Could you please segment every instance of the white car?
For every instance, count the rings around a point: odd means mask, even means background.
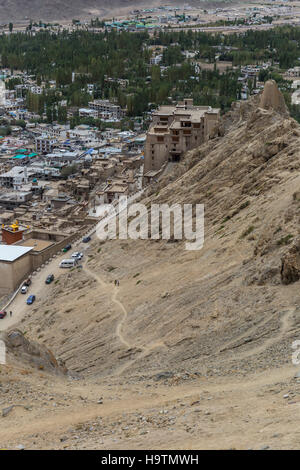
[[[75,252],[72,254],[72,258],[75,258],[77,260],[81,260],[83,256],[83,253],[79,252]]]
[[[22,286],[21,291],[22,294],[26,294],[28,290],[28,287],[26,286]]]

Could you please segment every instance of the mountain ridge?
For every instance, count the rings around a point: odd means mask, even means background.
[[[20,9],[20,0],[0,0],[0,21],[7,23],[11,21],[16,21],[18,22],[31,19],[34,21],[57,21],[70,20],[74,18],[79,19],[87,19],[93,17],[98,17],[103,18],[106,16],[110,17],[114,14],[127,14],[130,10],[143,7],[158,6],[164,3],[160,0],[152,0],[148,1],[142,0],[71,0],[66,0],[63,2],[60,0],[52,0],[50,3],[44,0],[22,0],[22,6]]]

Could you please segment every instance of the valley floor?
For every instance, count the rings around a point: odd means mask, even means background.
[[[294,368],[274,369],[266,373],[236,378],[220,379],[201,377],[182,379],[176,384],[173,379],[164,380],[163,383],[152,381],[130,383],[122,382],[112,383],[106,379],[104,384],[78,382],[66,385],[58,379],[51,380],[44,378],[45,382],[36,384],[35,398],[20,400],[31,409],[16,408],[6,417],[1,419],[2,423],[1,448],[13,449],[20,445],[28,449],[225,449],[262,449],[266,447],[277,449],[299,448],[300,427],[298,418],[300,405],[299,386],[293,378]]]

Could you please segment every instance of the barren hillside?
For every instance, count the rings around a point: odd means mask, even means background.
[[[134,9],[147,8],[163,5],[176,5],[181,6],[184,4],[178,0],[172,0],[172,2],[167,2],[163,0],[63,0],[52,0],[51,2],[44,0],[0,0],[0,23],[7,23],[11,21],[20,22],[30,19],[37,21],[41,20],[46,21],[58,21],[60,22],[72,20],[74,18],[83,20],[93,17],[98,17],[102,18],[115,16],[126,15]],[[201,2],[201,8],[223,5],[223,0],[208,0]],[[189,5],[199,7],[199,0],[189,0]],[[233,0],[232,3],[237,2]]]
[[[32,421],[20,432],[16,426],[26,422],[24,412],[6,417],[7,440],[1,445],[13,446],[20,442],[31,448],[96,448],[103,445],[109,448],[179,448],[260,448],[265,445],[276,448],[298,448],[298,435],[295,410],[299,404],[299,384],[293,376],[297,370],[291,361],[291,343],[300,337],[300,295],[299,291],[300,265],[299,221],[300,209],[300,127],[288,114],[274,83],[268,83],[268,94],[236,106],[223,119],[212,140],[187,155],[183,162],[148,194],[144,202],[205,203],[205,242],[203,250],[193,252],[185,251],[183,242],[151,241],[113,241],[102,243],[95,239],[85,253],[85,269],[61,274],[57,283],[44,290],[33,308],[24,315],[18,327],[26,333],[26,338],[45,344],[71,372],[72,379],[48,379],[46,370],[39,379],[35,365],[30,372],[33,383],[39,384],[38,405],[31,413]],[[43,397],[50,382],[55,409]],[[31,402],[34,396],[30,392],[23,394],[23,400]],[[114,287],[114,279],[120,279],[120,287]],[[40,438],[34,436],[42,430]],[[16,393],[15,400],[22,400]]]
[[[239,346],[245,360],[239,367],[252,369],[252,360],[248,360],[249,343],[259,345],[261,339],[279,329],[284,317],[292,323],[297,302],[297,274],[297,257],[293,258],[299,247],[299,147],[300,129],[297,123],[286,115],[258,107],[254,101],[246,109],[235,108],[231,114],[231,127],[223,137],[217,137],[188,155],[182,165],[183,175],[160,189],[154,188],[146,203],[205,203],[205,244],[202,250],[194,252],[185,251],[183,242],[171,243],[164,241],[113,241],[103,244],[96,240],[90,250],[85,268],[81,273],[67,273],[35,309],[36,313],[25,325],[35,338],[39,336],[65,361],[68,367],[77,371],[101,375],[115,373],[122,364],[130,364],[131,370],[153,372],[163,361],[165,369],[185,370],[188,364],[189,369],[199,371],[199,358],[202,371],[217,361],[224,367],[232,367],[231,347]],[[262,349],[265,365],[273,360],[275,349],[279,347],[278,360],[286,361],[287,357],[281,354],[283,345],[273,342],[267,352]],[[114,292],[113,282],[116,278],[122,280],[119,293]],[[127,310],[123,313],[114,296],[120,296]],[[126,317],[120,326],[120,315]],[[247,119],[243,120],[243,113],[248,113]],[[296,279],[290,279],[292,271]]]
[[[70,20],[74,18],[85,19],[91,17],[104,17],[107,15],[111,17],[114,14],[122,15],[127,13],[131,10],[136,8],[154,6],[162,4],[161,0],[152,0],[147,2],[144,0],[68,0],[63,1],[59,0],[53,0],[49,2],[45,0],[0,0],[0,22],[18,21],[22,21],[26,19],[49,21],[58,20],[56,21]]]

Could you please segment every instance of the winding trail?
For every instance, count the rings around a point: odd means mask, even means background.
[[[166,344],[162,341],[158,341],[142,346],[138,346],[134,344],[130,344],[125,338],[122,331],[128,319],[128,312],[124,304],[116,298],[120,290],[116,286],[113,288],[108,284],[98,275],[89,269],[85,263],[83,267],[87,274],[94,278],[103,288],[107,292],[112,291],[111,297],[111,302],[115,304],[121,312],[122,316],[116,327],[115,334],[119,339],[121,343],[125,346],[127,350],[138,353],[133,359],[129,359],[126,363],[120,366],[116,371],[116,375],[120,375],[129,368],[136,362],[148,356],[154,349],[161,348],[167,348]],[[280,319],[281,324],[277,333],[273,336],[265,339],[262,344],[255,346],[248,351],[238,352],[235,350],[243,346],[247,341],[243,341],[256,331],[258,327],[260,327],[264,324],[268,323],[271,317],[268,317],[260,324],[242,334],[233,341],[231,341],[221,349],[218,351],[221,353],[229,350],[237,358],[241,360],[251,356],[259,354],[280,340],[289,331],[292,326],[292,317],[296,310],[296,307],[285,310]],[[254,336],[251,340],[251,343],[262,338],[266,335],[264,333],[258,337]]]
[[[127,349],[131,349],[132,347],[125,339],[122,334],[122,328],[124,324],[127,319],[128,313],[126,309],[122,303],[117,299],[117,287],[113,287],[113,292],[111,296],[111,302],[117,305],[118,309],[122,311],[122,316],[121,320],[117,323],[116,330],[116,335],[120,341]],[[87,260],[83,265],[83,269],[88,275],[96,280],[107,293],[112,290],[110,286],[97,274],[90,270],[87,266]]]
[[[120,302],[117,298],[117,286],[116,288],[115,286],[114,291],[112,298],[112,302],[116,304],[120,309],[123,313],[123,317],[119,323],[118,324],[116,330],[116,335],[120,340],[129,350],[133,347],[127,342],[122,334],[122,329],[128,317],[128,313],[125,307],[122,302]]]
[[[119,291],[119,287],[114,286],[113,288],[107,283],[97,274],[95,273],[87,267],[87,260],[83,265],[83,269],[88,275],[96,280],[102,287],[106,292],[111,293],[111,302],[117,306],[119,311],[123,314],[120,320],[116,326],[115,335],[126,348],[128,350],[136,351],[140,351],[138,355],[133,359],[130,360],[125,364],[119,367],[116,372],[116,375],[120,375],[126,370],[131,367],[134,363],[150,354],[154,349],[161,347],[168,347],[161,341],[157,341],[146,346],[137,346],[128,342],[124,337],[122,331],[125,324],[128,320],[128,311],[124,305],[117,297]]]

